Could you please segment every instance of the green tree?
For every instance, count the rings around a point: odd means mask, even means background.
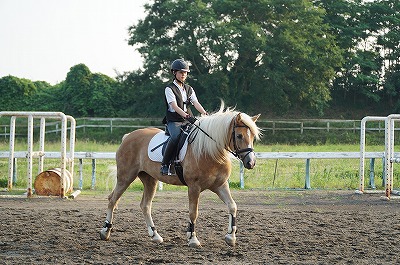
[[[84,116],[88,116],[88,99],[90,98],[91,92],[90,80],[92,74],[87,66],[83,64],[79,64],[70,68],[70,70],[67,74],[63,89],[63,96],[60,100],[64,103],[64,112],[73,116],[83,117]]]
[[[394,75],[391,71],[397,69],[396,65],[400,56],[399,52],[400,38],[399,26],[400,24],[400,5],[398,1],[394,0],[379,0],[375,1],[349,0],[319,0],[315,2],[327,11],[325,18],[326,23],[330,25],[330,30],[337,40],[339,45],[344,51],[345,63],[341,69],[338,69],[338,75],[333,84],[333,95],[335,103],[339,105],[356,106],[361,106],[376,105],[383,102],[382,109],[386,109],[389,106],[397,105],[396,100],[398,93],[395,89],[396,85],[386,83],[393,80]],[[384,102],[386,96],[388,102]]]
[[[335,74],[334,69],[341,64],[341,52],[322,20],[325,11],[312,5],[311,1],[303,0],[286,1],[282,0],[256,1],[212,0],[205,1],[195,0],[188,1],[177,0],[155,0],[152,5],[146,5],[147,17],[130,28],[130,37],[129,44],[136,46],[144,58],[143,76],[151,76],[165,81],[168,76],[168,70],[171,60],[181,57],[192,62],[190,82],[195,88],[197,93],[207,109],[217,106],[220,96],[229,104],[233,104],[244,110],[256,110],[261,107],[280,112],[296,105],[301,105],[322,112],[330,98],[329,85]]]
[[[325,108],[331,98],[330,93],[330,84],[335,77],[335,71],[342,63],[342,51],[337,45],[333,36],[329,31],[328,25],[323,22],[325,10],[314,6],[310,1],[294,1],[274,0],[271,6],[272,12],[270,21],[265,29],[273,36],[267,39],[264,51],[265,57],[261,69],[266,81],[265,86],[269,88],[264,90],[268,95],[275,94],[277,102],[287,102],[286,106],[298,107],[300,105],[304,105],[316,110],[318,115],[322,115]],[[274,103],[275,108],[280,106]]]
[[[79,64],[72,67],[68,73],[65,81],[62,86],[62,96],[59,103],[63,102],[63,109],[65,113],[78,117],[89,116],[98,116],[109,117],[115,115],[115,105],[113,97],[113,93],[118,85],[117,81],[103,74],[93,74],[85,64]]]
[[[118,116],[127,117],[139,116],[144,117],[162,117],[165,113],[165,105],[163,96],[165,84],[160,79],[147,75],[140,70],[118,76],[120,85],[116,91],[114,97],[118,99],[118,106],[116,106]]]
[[[44,81],[35,81],[34,84],[36,88],[36,92],[31,98],[29,104],[30,110],[35,111],[58,111],[63,112],[63,105],[60,101],[61,96],[60,83],[54,86]]]
[[[27,79],[22,79],[17,77],[11,76],[5,76],[0,79],[0,107],[2,111],[29,111],[32,107],[30,103],[33,96],[36,92],[36,88],[35,84],[31,81]]]
[[[400,111],[400,87],[399,83],[400,69],[400,2],[395,0],[380,0],[369,4],[369,7],[373,15],[372,19],[373,23],[372,32],[376,38],[376,45],[379,50],[379,54],[382,56],[381,65],[382,72],[381,76],[383,79],[384,98],[382,102],[384,106],[389,106],[388,112],[396,112]]]
[[[103,74],[97,73],[91,75],[91,94],[88,103],[88,107],[87,112],[89,116],[104,117],[114,117],[116,113],[115,108],[118,104],[118,97],[114,98],[113,95],[114,91],[119,85],[115,80]]]
[[[343,49],[344,63],[340,68],[335,69],[338,73],[337,77],[334,81],[332,86],[333,104],[354,104],[365,101],[368,95],[373,96],[371,88],[366,89],[364,85],[373,80],[369,76],[369,70],[377,68],[371,65],[372,61],[364,61],[364,59],[370,59],[372,54],[365,50],[366,29],[368,28],[368,11],[363,4],[363,0],[356,0],[352,1],[346,0],[318,0],[314,3],[327,11],[324,17],[325,23],[329,25],[329,30],[335,37],[339,46]],[[363,68],[367,65],[367,69]]]

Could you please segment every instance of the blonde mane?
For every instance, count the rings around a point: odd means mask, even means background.
[[[206,135],[206,134],[195,128],[193,133],[191,135],[192,142],[191,144],[194,156],[197,162],[202,155],[209,155],[214,160],[221,164],[226,162],[229,158],[229,154],[225,147],[229,145],[231,133],[228,131],[233,120],[239,114],[241,115],[241,119],[244,124],[249,127],[250,130],[257,140],[260,138],[260,130],[250,116],[244,113],[241,113],[232,109],[228,108],[224,111],[224,104],[222,101],[220,110],[213,114],[208,116],[201,117],[198,124],[200,128],[209,134],[211,138]]]

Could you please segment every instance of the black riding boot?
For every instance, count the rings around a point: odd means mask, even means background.
[[[163,159],[162,161],[160,173],[163,175],[171,175],[169,168],[171,162],[175,147],[175,143],[169,141],[164,151]]]

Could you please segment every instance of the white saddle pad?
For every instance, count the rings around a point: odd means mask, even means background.
[[[161,132],[157,133],[151,140],[148,146],[148,155],[150,159],[151,160],[157,162],[162,162],[162,158],[163,158],[162,154],[162,150],[163,146],[159,144],[165,143],[164,142],[170,137],[166,135],[164,131]],[[185,156],[187,149],[187,147],[188,143],[187,138],[182,148],[179,153],[178,162],[183,160]],[[158,148],[152,151],[156,146],[160,146]]]

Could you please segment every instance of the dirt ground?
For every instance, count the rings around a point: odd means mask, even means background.
[[[238,205],[237,230],[237,247],[229,247],[224,241],[228,223],[227,208],[212,192],[204,192],[200,199],[199,217],[196,228],[202,247],[195,249],[186,246],[186,230],[188,218],[187,198],[185,192],[158,191],[153,204],[153,217],[157,229],[165,241],[161,244],[155,244],[150,241],[139,206],[141,192],[126,192],[121,199],[114,221],[114,229],[109,241],[100,240],[98,232],[103,225],[107,203],[107,194],[93,196],[82,194],[74,200],[54,198],[0,198],[1,221],[0,244],[0,264],[400,264],[400,200],[383,201],[379,194],[357,195],[352,191],[328,191],[324,190],[294,191],[233,191],[233,195]]]

